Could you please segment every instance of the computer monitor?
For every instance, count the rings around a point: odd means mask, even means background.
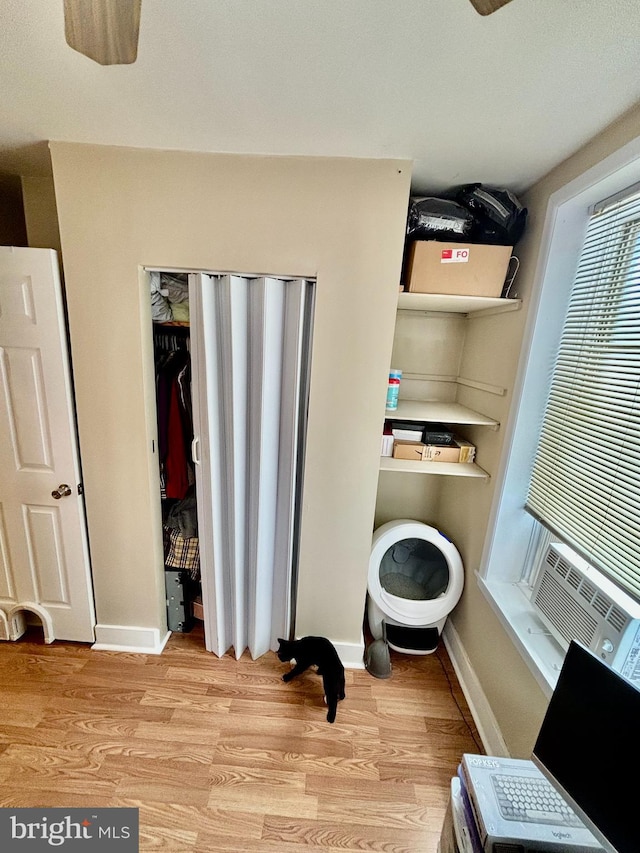
[[[533,761],[565,798],[609,853],[638,853],[640,849],[640,801],[638,795],[638,775],[640,771],[640,690],[616,672],[580,643],[571,641],[532,754]]]

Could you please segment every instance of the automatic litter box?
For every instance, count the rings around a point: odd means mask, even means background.
[[[464,569],[460,555],[453,543],[435,528],[415,520],[401,519],[382,524],[374,533],[369,566],[367,616],[373,639],[380,639],[383,635],[383,620],[389,646],[399,652],[418,655],[433,653],[447,618],[460,598],[464,583]]]

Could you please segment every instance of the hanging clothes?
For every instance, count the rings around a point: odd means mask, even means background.
[[[165,485],[166,497],[180,499],[185,497],[189,488],[188,459],[186,452],[184,426],[177,380],[171,384],[168,423],[168,448],[165,460]]]
[[[193,435],[190,359],[186,347],[168,352],[158,349],[156,363],[158,416],[158,447],[160,466],[162,497],[167,498],[183,499],[195,481],[194,471],[189,456]]]
[[[166,525],[171,528],[178,529],[181,535],[185,538],[190,538],[197,537],[198,533],[197,507],[194,489],[192,488],[187,496],[183,500],[177,501],[172,505],[167,514],[166,519]]]

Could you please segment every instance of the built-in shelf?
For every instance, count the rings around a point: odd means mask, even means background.
[[[386,419],[454,424],[479,425],[497,429],[499,422],[472,410],[460,404],[435,401],[414,401],[401,399],[398,403],[398,408],[394,411],[385,413]]]
[[[517,310],[521,307],[521,299],[507,299],[499,297],[489,297],[401,292],[398,295],[398,310],[460,313],[468,315],[482,313],[500,313]]]
[[[434,475],[454,476],[489,480],[489,474],[474,463],[453,463],[396,459],[392,457],[380,457],[380,471],[386,471],[427,474]]]
[[[430,313],[451,313],[478,316],[517,310],[521,305],[521,300],[486,297],[401,292],[398,296],[397,310]],[[449,425],[472,425],[498,429],[499,422],[458,403],[452,402],[410,400],[400,399],[396,411],[385,411],[385,418],[400,421],[442,423]],[[472,478],[486,480],[491,476],[475,463],[451,463],[397,459],[390,457],[380,457],[380,471],[413,473]],[[461,384],[465,384],[495,393],[504,393],[504,389],[464,380]],[[434,378],[413,376],[412,378]]]

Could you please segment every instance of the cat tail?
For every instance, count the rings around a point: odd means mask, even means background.
[[[328,701],[328,706],[327,721],[333,724],[336,718],[337,706],[337,696]]]

